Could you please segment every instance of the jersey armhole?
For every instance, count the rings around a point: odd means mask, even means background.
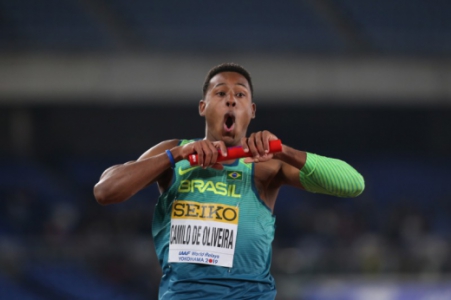
[[[254,193],[257,198],[262,204],[271,214],[273,216],[274,216],[273,212],[271,210],[267,205],[261,198],[259,193],[256,187],[254,173],[255,167],[255,163],[252,163],[251,176],[252,185],[252,189]]]

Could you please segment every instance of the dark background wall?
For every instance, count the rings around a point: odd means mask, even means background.
[[[312,105],[279,105],[261,104],[257,103],[257,117],[252,122],[248,133],[259,130],[270,130],[288,144],[301,149],[330,155],[365,156],[403,155],[408,156],[447,156],[451,147],[450,129],[451,111],[447,106],[386,106]],[[199,116],[197,99],[190,105],[136,105],[132,106],[114,105],[46,105],[28,106],[24,108],[7,106],[2,107],[2,134],[4,142],[0,149],[1,153],[14,155],[13,142],[15,131],[13,121],[17,114],[26,112],[26,116],[31,124],[29,152],[34,157],[41,159],[62,156],[73,156],[80,155],[106,157],[123,155],[134,158],[155,144],[166,139],[204,137],[204,119]]]
[[[104,207],[95,202],[91,189],[108,166],[135,159],[152,146],[165,139],[204,137],[204,122],[196,110],[203,78],[210,68],[225,61],[234,61],[248,68],[254,80],[257,115],[248,132],[265,129],[272,131],[285,143],[296,148],[346,160],[364,175],[367,189],[360,197],[349,199],[313,194],[287,187],[281,190],[275,210],[277,226],[273,249],[272,272],[277,280],[278,300],[289,299],[449,299],[451,294],[451,154],[451,34],[450,3],[443,1],[367,1],[351,0],[329,1],[238,1],[199,3],[191,1],[17,0],[0,0],[0,299],[156,299],[161,272],[154,250],[151,235],[152,213],[159,194],[155,186],[148,187],[126,202]]]

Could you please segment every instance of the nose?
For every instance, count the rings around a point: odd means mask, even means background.
[[[227,107],[235,107],[236,105],[236,100],[234,96],[232,95],[231,95],[227,98],[226,103]]]

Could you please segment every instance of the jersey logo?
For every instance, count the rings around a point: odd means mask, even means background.
[[[185,200],[174,200],[171,213],[171,223],[169,241],[168,263],[193,263],[232,268],[236,246],[238,225],[239,221],[239,206],[235,206],[212,202],[201,202]]]
[[[242,180],[242,172],[238,171],[228,171],[227,174],[227,179],[230,180]]]
[[[197,168],[199,168],[199,166],[193,166],[195,167],[191,167],[183,170],[180,168],[179,168],[178,172],[180,176],[182,176],[188,173]]]
[[[211,192],[217,195],[232,197],[237,198],[241,198],[241,194],[237,193],[237,184],[228,184],[224,182],[214,182],[210,180],[209,181],[205,181],[201,179],[194,179],[192,180],[181,180],[180,184],[178,188],[178,192],[183,193],[191,193],[197,191],[202,194],[206,192],[210,193]]]

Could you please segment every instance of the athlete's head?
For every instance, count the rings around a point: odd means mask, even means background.
[[[241,66],[234,64],[223,64],[214,68],[208,73],[203,90],[204,95],[199,104],[199,111],[200,115],[205,117],[206,121],[206,138],[210,140],[223,140],[227,146],[239,145],[242,137],[246,136],[247,129],[251,119],[255,117],[256,106],[252,101],[253,90],[249,73]]]
[[[245,68],[240,65],[233,63],[224,63],[219,65],[212,68],[208,73],[206,77],[204,82],[202,92],[203,90],[203,95],[204,99],[209,87],[211,79],[216,75],[223,72],[235,72],[240,74],[245,77],[248,82],[251,92],[252,97],[253,95],[253,88],[252,81],[251,77],[249,73]]]

